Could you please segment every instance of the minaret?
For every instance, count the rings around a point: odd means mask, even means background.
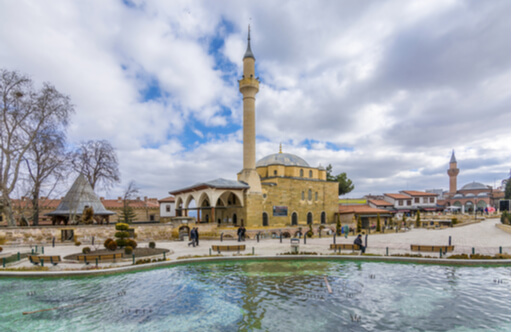
[[[250,46],[250,27],[249,25],[248,38],[248,45],[243,60],[243,76],[239,83],[239,89],[243,96],[243,169],[239,175],[239,180],[247,183],[250,187],[249,193],[261,193],[261,179],[256,171],[255,152],[255,96],[259,89],[259,82],[255,75],[255,59]]]
[[[457,167],[457,162],[455,157],[454,150],[452,150],[452,154],[449,165],[449,170],[448,168],[447,173],[449,176],[450,180],[449,189],[449,193],[450,195],[454,195],[457,191],[457,174],[458,176],[460,170]]]

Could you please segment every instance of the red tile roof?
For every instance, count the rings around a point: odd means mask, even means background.
[[[401,192],[408,194],[406,195],[415,196],[438,196],[438,194],[433,193],[429,193],[418,191],[403,191]]]
[[[371,207],[367,205],[339,205],[339,213],[342,214],[352,213],[359,214],[369,214],[386,213],[390,213],[390,211],[384,209],[374,208]]]
[[[400,194],[386,193],[383,195],[390,197],[394,199],[409,199],[412,198],[406,195]]]
[[[158,202],[175,202],[175,198],[174,196],[170,196],[159,200]]]
[[[371,199],[370,198],[369,203],[371,203],[378,206],[393,206],[393,203],[387,202],[389,201],[375,199]]]

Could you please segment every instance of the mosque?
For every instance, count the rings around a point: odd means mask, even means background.
[[[251,49],[249,29],[247,47],[243,60],[243,75],[238,87],[243,97],[243,169],[239,172],[237,181],[225,179],[218,179],[200,183],[181,189],[170,191],[170,194],[175,196],[177,216],[186,217],[190,211],[197,211],[197,222],[251,227],[266,226],[287,226],[335,223],[335,215],[338,211],[338,183],[326,180],[326,170],[322,167],[312,167],[303,159],[293,154],[283,153],[281,147],[278,153],[267,156],[256,162],[255,97],[259,90],[259,81],[255,74],[255,57]],[[195,202],[194,208],[190,202]]]
[[[457,189],[457,177],[460,171],[457,166],[457,162],[454,151],[452,151],[452,155],[449,163],[449,167],[447,171],[449,178],[449,191],[444,195],[446,208],[450,206],[460,208],[460,211],[472,213],[476,210],[483,211],[487,208],[498,209],[499,205],[499,201],[503,199],[505,194],[503,190],[498,190],[478,182],[473,182],[466,184],[459,189]]]

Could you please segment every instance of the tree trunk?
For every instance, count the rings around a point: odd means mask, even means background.
[[[33,213],[33,224],[34,226],[38,226],[39,216],[39,199],[38,201],[40,189],[38,185],[36,185],[33,191],[32,203]]]
[[[14,216],[12,208],[12,203],[8,195],[5,194],[5,190],[2,196],[3,210],[5,215],[7,219],[7,225],[11,227],[15,227],[16,226],[16,222]]]

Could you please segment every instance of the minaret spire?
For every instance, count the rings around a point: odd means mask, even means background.
[[[246,51],[243,59],[250,58],[256,59],[255,58],[252,52],[250,44],[250,25],[249,23],[248,30],[248,38],[247,49]]]

